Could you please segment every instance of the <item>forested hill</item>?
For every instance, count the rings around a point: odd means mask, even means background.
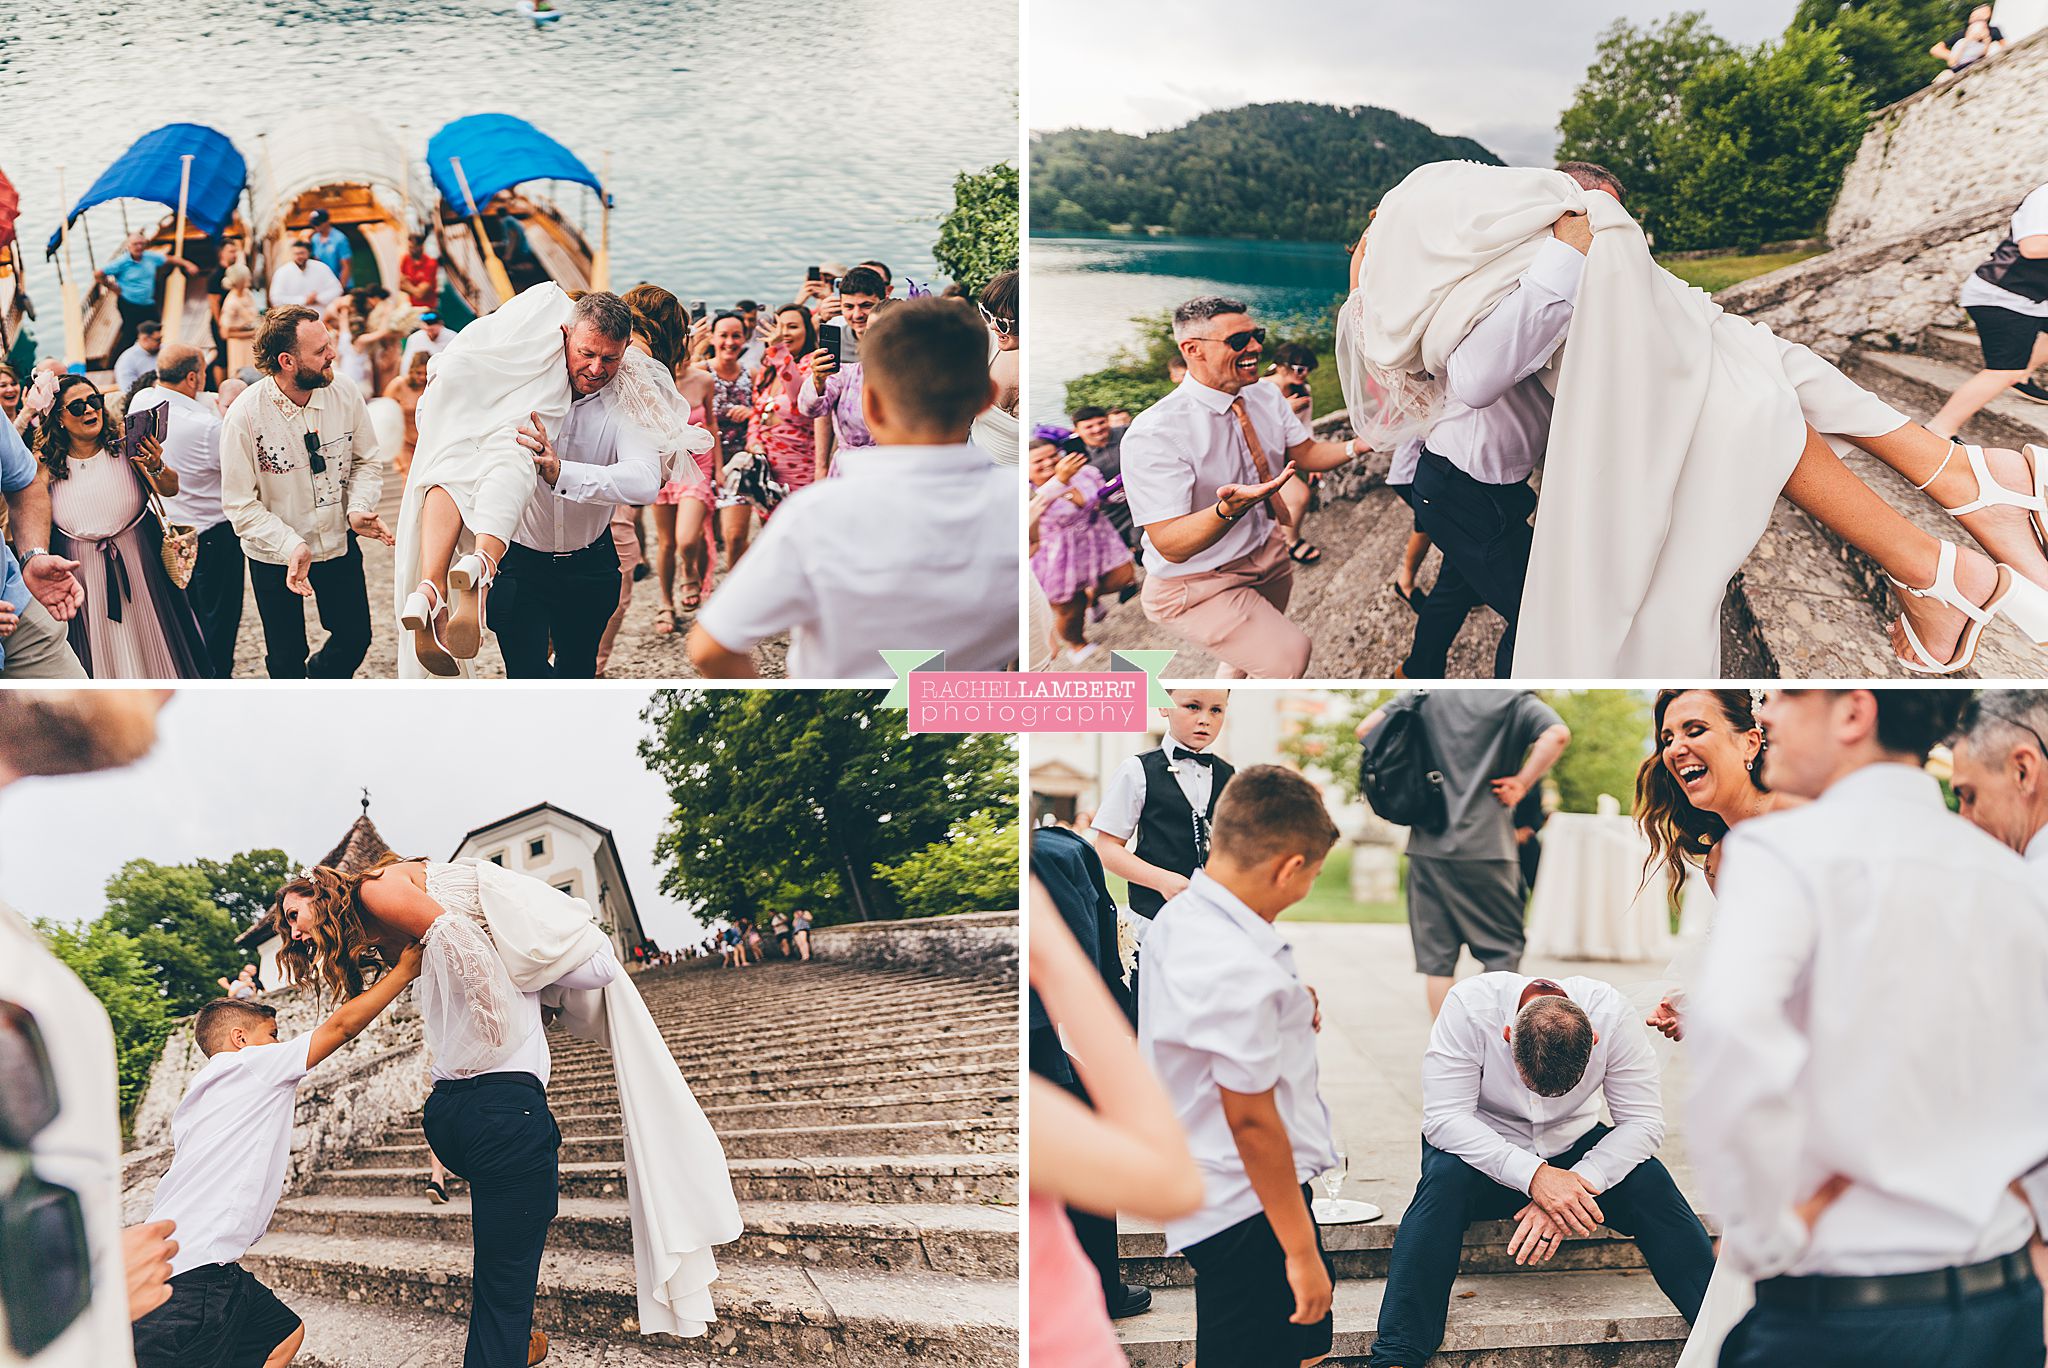
[[[1141,136],[1094,130],[1066,130],[1033,137],[1030,229],[1040,234],[1097,231],[1119,226],[1162,227],[1178,235],[1345,241],[1360,230],[1367,212],[1387,190],[1418,165],[1449,158],[1500,164],[1500,158],[1470,139],[1445,137],[1412,119],[1374,107],[1341,108],[1307,103],[1272,103],[1208,113],[1177,129]]]

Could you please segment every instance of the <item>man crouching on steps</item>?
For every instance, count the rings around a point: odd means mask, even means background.
[[[150,1221],[175,1220],[181,1238],[171,1267],[170,1300],[134,1324],[136,1368],[282,1368],[295,1357],[304,1340],[304,1322],[236,1261],[263,1236],[284,1187],[297,1085],[312,1069],[373,1022],[419,972],[422,952],[416,943],[404,949],[396,966],[367,991],[345,1003],[312,1032],[290,1041],[278,1041],[275,1008],[247,1000],[215,999],[194,1017],[194,1036],[207,1061],[192,1081],[173,1118],[174,1161],[157,1188]]]
[[[1707,1232],[1655,1154],[1665,1132],[1657,1062],[1631,1003],[1609,983],[1580,976],[1557,981],[1490,971],[1454,986],[1434,1024],[1423,1066],[1423,1139],[1420,1183],[1397,1231],[1370,1361],[1371,1368],[1420,1368],[1440,1347],[1466,1229],[1473,1221],[1514,1219],[1519,1224],[1507,1247],[1518,1265],[1547,1262],[1569,1236],[1590,1237],[1601,1224],[1635,1238],[1654,1279],[1690,1324],[1698,1315],[1715,1257]],[[1603,1096],[1614,1125],[1599,1122]]]
[[[1337,1165],[1330,1115],[1319,1094],[1315,1036],[1321,1021],[1315,996],[1296,973],[1291,948],[1270,923],[1309,892],[1338,834],[1317,790],[1297,773],[1263,764],[1238,772],[1217,800],[1208,861],[1162,909],[1146,939],[1139,1018],[1141,1048],[1171,1099],[1204,1180],[1205,1203],[1197,1213],[1166,1226],[1167,1252],[1184,1252],[1196,1275],[1196,1360],[1213,1368],[1305,1368],[1326,1358],[1332,1349],[1332,1271],[1310,1210],[1309,1180]]]

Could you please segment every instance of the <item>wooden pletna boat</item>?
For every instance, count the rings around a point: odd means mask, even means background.
[[[408,224],[426,202],[426,191],[409,159],[393,136],[374,118],[350,109],[303,112],[260,136],[250,176],[250,196],[261,286],[291,258],[290,241],[311,235],[314,210],[326,210],[330,224],[347,238],[352,248],[349,289],[379,283],[396,295],[400,280],[399,264],[406,251]]]
[[[455,292],[473,312],[482,315],[531,285],[550,280],[570,291],[610,288],[608,254],[602,235],[595,251],[580,226],[569,221],[553,197],[534,188],[541,181],[586,185],[595,195],[601,218],[608,217],[609,201],[598,176],[563,145],[524,120],[508,114],[484,113],[459,118],[436,131],[427,144],[427,165],[439,197],[434,223],[443,271]]]
[[[47,255],[56,260],[67,301],[74,287],[82,297],[83,356],[69,356],[76,343],[66,341],[67,363],[83,360],[89,372],[111,368],[121,327],[117,290],[97,280],[95,272],[123,249],[127,215],[123,206],[123,231],[94,240],[85,216],[90,209],[109,202],[133,200],[164,207],[167,212],[155,225],[141,227],[149,250],[190,260],[202,274],[184,281],[179,340],[211,352],[211,319],[204,278],[217,266],[222,242],[246,242],[246,229],[236,209],[247,180],[243,156],[224,134],[203,125],[177,122],[145,133],[100,175],[65,215],[71,239],[67,244],[63,226],[48,239]],[[179,292],[170,283],[176,268],[167,266],[158,275],[159,304],[173,302]],[[181,186],[186,200],[182,245],[177,239]]]

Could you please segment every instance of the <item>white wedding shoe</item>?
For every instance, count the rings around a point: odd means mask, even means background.
[[[456,596],[453,614],[448,624],[447,649],[458,660],[474,659],[480,649],[488,591],[498,571],[498,562],[485,552],[475,551],[459,558],[449,569],[449,583]]]
[[[1981,607],[1963,595],[1954,580],[1958,553],[1953,543],[1940,543],[1937,571],[1933,584],[1924,589],[1910,586],[1887,574],[1887,578],[1899,593],[1936,601],[1962,612],[1969,620],[1956,649],[1945,663],[1933,657],[1915,631],[1909,617],[1902,612],[1898,620],[1914,658],[1897,657],[1902,668],[1920,675],[1952,675],[1972,665],[1984,628],[2001,612],[2022,584],[2048,600],[2048,593],[2017,576],[2007,565],[1997,564],[1998,583],[1991,597]]]
[[[1952,441],[1950,453],[1926,483],[1914,486],[1923,493],[1941,473],[1958,447],[1964,452],[1976,481],[1977,496],[1956,507],[1943,506],[1943,511],[1957,518],[1995,506],[2011,506],[2027,510],[2036,542],[2048,553],[2048,449],[2033,444],[2022,448],[2022,454],[2028,462],[2034,486],[2031,493],[2013,490],[1999,483],[1989,469],[1982,446],[1965,445]]]
[[[441,638],[441,628],[448,616],[448,606],[432,582],[424,580],[408,597],[400,612],[401,627],[413,632],[415,653],[423,668],[438,677],[456,677],[461,669]]]

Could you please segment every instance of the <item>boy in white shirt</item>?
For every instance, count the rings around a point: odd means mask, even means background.
[[[285,1182],[296,1087],[308,1072],[367,1027],[418,973],[422,953],[417,943],[369,990],[343,1004],[318,1028],[292,1041],[278,1041],[275,1008],[252,1001],[220,998],[203,1007],[194,1019],[194,1037],[208,1061],[191,1082],[173,1117],[174,1161],[157,1188],[150,1221],[175,1220],[180,1243],[172,1265],[170,1300],[134,1324],[136,1368],[284,1368],[304,1342],[304,1324],[265,1286],[236,1262],[264,1234]]]
[[[861,341],[862,411],[876,445],[838,451],[835,477],[802,489],[779,504],[757,542],[703,607],[687,641],[691,660],[708,677],[752,677],[754,645],[785,630],[791,635],[786,675],[793,679],[891,679],[881,649],[944,650],[949,671],[995,671],[1012,667],[1018,658],[1020,484],[1014,469],[1002,467],[968,439],[974,418],[993,403],[996,388],[987,371],[985,331],[973,310],[955,299],[924,297],[883,307]]]
[[[1196,1274],[1196,1362],[1215,1368],[1303,1368],[1328,1356],[1332,1343],[1332,1275],[1310,1207],[1309,1180],[1337,1165],[1330,1115],[1319,1094],[1315,1036],[1321,1021],[1313,992],[1298,977],[1290,947],[1270,923],[1309,892],[1338,833],[1314,785],[1286,768],[1263,764],[1238,773],[1218,803],[1209,861],[1158,919],[1146,942],[1148,970],[1141,989],[1140,1044],[1147,1061],[1167,1090],[1205,1183],[1202,1210],[1165,1227],[1168,1252],[1184,1252]]]

